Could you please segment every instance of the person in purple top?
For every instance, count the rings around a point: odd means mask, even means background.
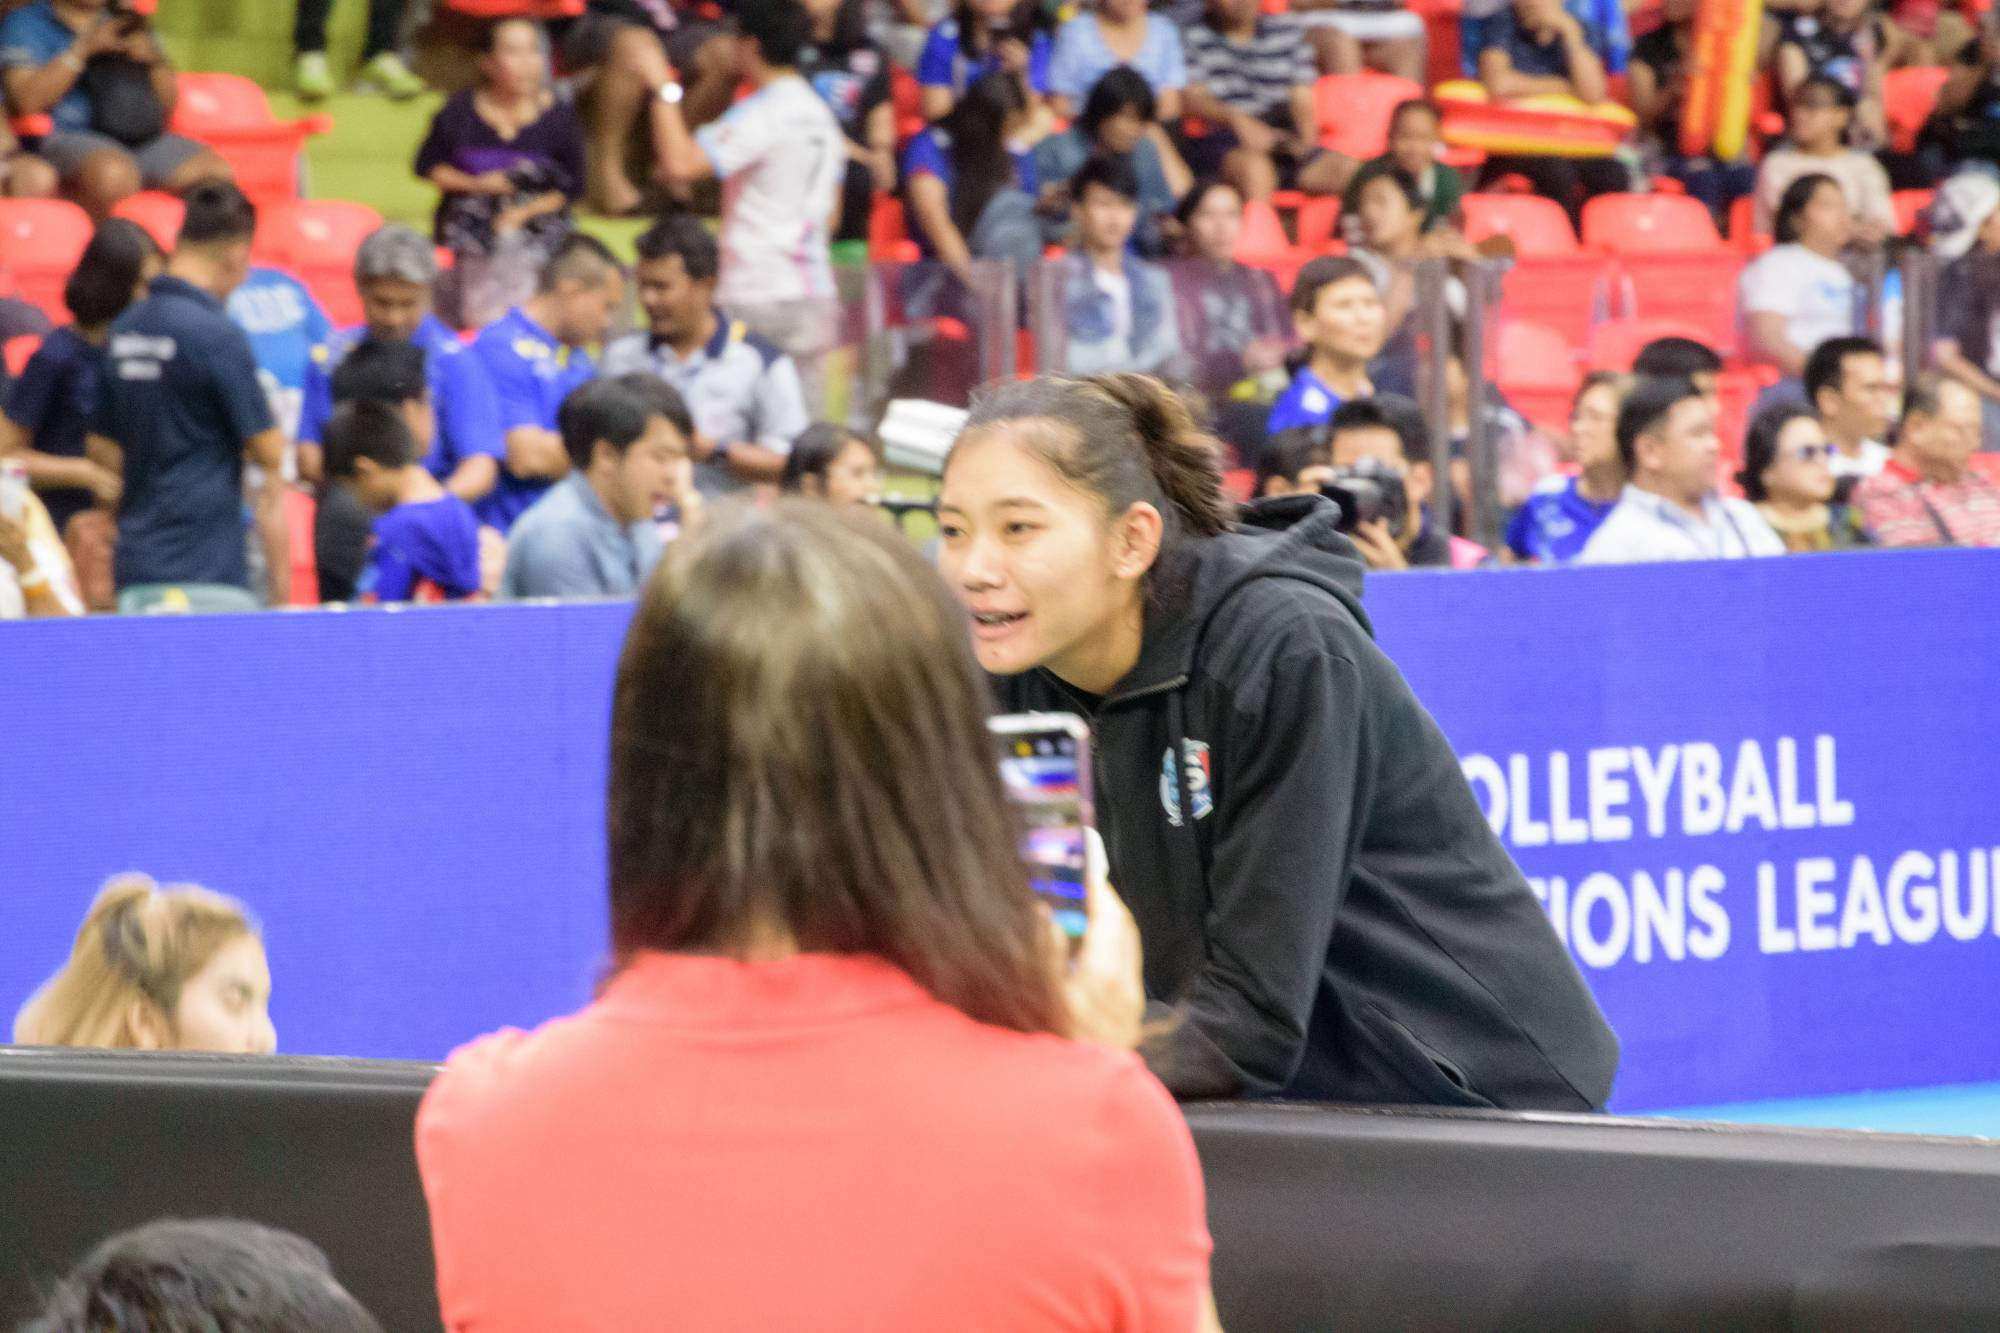
[[[551,91],[542,35],[533,21],[510,18],[484,29],[477,87],[453,95],[438,112],[415,160],[415,173],[443,191],[435,217],[435,240],[461,256],[490,256],[512,239],[528,251],[531,270],[552,255],[572,230],[571,207],[584,191],[586,173],[583,131],[571,105]]]

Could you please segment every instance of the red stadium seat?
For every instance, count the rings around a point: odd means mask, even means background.
[[[300,165],[304,139],[331,130],[331,118],[321,114],[284,122],[274,118],[263,90],[249,78],[227,73],[187,73],[179,76],[179,94],[170,126],[175,132],[207,144],[228,163],[240,188],[261,208],[297,198],[301,192]]]
[[[1556,330],[1578,353],[1588,344],[1591,328],[1609,314],[1609,290],[1614,271],[1612,263],[1599,255],[1575,254],[1518,259],[1504,276],[1501,312],[1503,320],[1526,320]]]
[[[42,340],[41,335],[29,334],[11,338],[0,344],[0,365],[4,365],[7,374],[18,377],[25,369],[28,362],[39,348]]]
[[[1932,189],[1898,190],[1892,193],[1892,202],[1896,217],[1898,234],[1907,237],[1915,235],[1921,221],[1921,215],[1935,200],[1936,190]]]
[[[1566,430],[1571,402],[1581,377],[1570,343],[1558,330],[1529,320],[1506,320],[1499,329],[1495,354],[1496,372],[1492,377],[1510,403],[1533,423],[1551,431]]]
[[[20,297],[43,310],[52,319],[62,323],[68,318],[62,297],[63,287],[90,239],[94,228],[87,213],[67,201],[48,199],[0,199],[0,269],[11,273]]]
[[[1718,249],[1723,243],[1707,207],[1692,197],[1657,194],[1606,194],[1586,201],[1582,214],[1582,242],[1587,248],[1625,255],[1664,251],[1681,252]]]
[[[890,79],[892,110],[898,147],[906,144],[925,128],[926,121],[922,108],[922,89],[914,75],[899,65],[891,66]]]
[[[290,569],[289,604],[297,606],[318,605],[320,600],[314,535],[317,504],[311,496],[296,488],[290,488],[285,493],[283,502],[288,529],[288,545]]]
[[[1697,338],[1728,357],[1738,344],[1738,310],[1737,283],[1747,258],[1733,247],[1677,253],[1640,253],[1620,256],[1617,261],[1622,308],[1626,316],[1645,320],[1678,322],[1699,331]]]
[[[905,209],[901,200],[889,195],[876,195],[872,204],[868,236],[870,259],[874,262],[917,262],[921,257],[917,244],[907,236]]]
[[[1509,236],[1519,257],[1576,254],[1579,245],[1564,209],[1554,201],[1532,195],[1471,193],[1462,197],[1466,237],[1475,244],[1494,236]]]
[[[1341,200],[1336,197],[1314,197],[1305,199],[1297,211],[1296,231],[1298,248],[1315,253],[1325,250],[1337,235],[1341,214]]]
[[[307,285],[335,325],[355,324],[363,316],[352,274],[354,256],[363,240],[383,225],[381,215],[367,205],[339,200],[295,201],[261,213],[254,251],[256,259],[289,268]]]
[[[1939,94],[1949,76],[1949,69],[1941,66],[1900,68],[1888,71],[1883,77],[1883,109],[1890,137],[1890,147],[1895,151],[1905,153],[1914,151],[1918,134],[1934,109]]]
[[[1749,255],[1760,254],[1773,246],[1772,235],[1755,231],[1755,200],[1753,195],[1744,195],[1734,200],[1729,213],[1729,244]]]
[[[1322,76],[1314,86],[1314,105],[1320,145],[1364,161],[1380,155],[1386,148],[1389,125],[1396,104],[1425,95],[1423,88],[1412,81],[1370,70],[1359,74]]]
[[[1757,398],[1769,384],[1776,382],[1776,373],[1768,367],[1760,370],[1725,370],[1718,377],[1718,433],[1720,440],[1719,456],[1725,470],[1732,473],[1742,465],[1744,439],[1751,410]]]
[[[1590,340],[1588,364],[1592,370],[1630,371],[1639,351],[1649,343],[1661,338],[1682,337],[1706,344],[1706,332],[1699,327],[1670,320],[1620,319],[1605,322],[1594,329]]]
[[[441,0],[442,8],[480,19],[495,19],[521,17],[542,20],[579,17],[585,12],[586,0]]]
[[[146,230],[163,250],[171,251],[176,241],[185,213],[185,206],[177,196],[160,191],[142,191],[123,200],[112,209],[113,215],[136,223]]]
[[[1239,261],[1282,259],[1288,256],[1293,249],[1275,209],[1269,202],[1249,199],[1245,204],[1242,227],[1235,246],[1234,257]]]

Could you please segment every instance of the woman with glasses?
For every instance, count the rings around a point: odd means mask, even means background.
[[[1817,417],[1803,405],[1779,404],[1765,409],[1752,423],[1745,440],[1745,464],[1737,478],[1746,495],[1783,541],[1787,553],[1817,552],[1863,545],[1866,539],[1849,506],[1833,502],[1837,486],[1830,466],[1833,450]]]

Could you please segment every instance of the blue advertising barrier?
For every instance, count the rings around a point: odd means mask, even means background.
[[[1476,793],[1548,906],[1625,1045],[1614,1106],[1623,1110],[1996,1079],[2000,1074],[2000,638],[2000,553],[1936,551],[1618,569],[1406,575],[1372,580],[1366,597],[1380,637],[1455,744]],[[206,884],[246,899],[263,918],[282,1050],[433,1059],[484,1029],[537,1022],[587,1000],[604,960],[602,798],[610,683],[628,606],[580,605],[116,620],[0,626],[0,690],[9,714],[0,762],[0,1018],[59,964],[94,887],[122,869]]]

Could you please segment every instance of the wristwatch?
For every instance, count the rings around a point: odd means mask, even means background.
[[[684,86],[677,81],[670,79],[657,88],[656,95],[659,101],[667,105],[677,105],[682,102],[684,95]]]

